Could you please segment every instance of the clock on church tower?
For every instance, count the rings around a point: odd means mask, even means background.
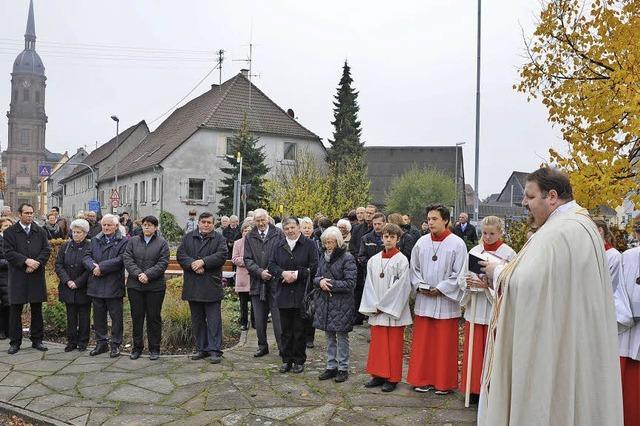
[[[45,111],[45,96],[46,82],[45,69],[42,61],[35,49],[36,42],[33,0],[29,4],[28,18],[25,35],[25,48],[15,59],[11,76],[11,99],[10,108],[7,114],[8,120],[8,146],[2,157],[3,164],[6,168],[6,177],[7,189],[4,199],[5,205],[10,205],[15,212],[20,204],[25,202],[33,204],[37,211],[40,199],[38,195],[39,187],[38,165],[46,161],[45,136],[47,117]]]

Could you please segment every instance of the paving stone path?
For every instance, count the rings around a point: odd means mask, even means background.
[[[325,333],[317,332],[316,347],[307,351],[309,357],[304,374],[279,374],[280,359],[273,353],[259,359],[253,358],[256,345],[254,330],[242,336],[240,344],[225,352],[222,364],[212,365],[205,361],[192,361],[184,356],[164,356],[158,361],[149,361],[147,355],[133,362],[126,355],[114,360],[106,354],[94,357],[76,351],[65,353],[62,346],[50,343],[48,352],[41,353],[31,348],[27,339],[18,355],[7,355],[8,341],[0,341],[0,401],[46,416],[63,424],[86,425],[243,425],[247,424],[267,426],[285,424],[315,425],[336,423],[361,425],[376,424],[404,425],[417,424],[461,425],[475,423],[476,410],[464,408],[462,395],[458,394],[444,396],[414,393],[407,384],[400,384],[394,393],[384,394],[378,389],[370,390],[362,387],[368,376],[363,371],[366,360],[368,327],[357,327],[351,335],[350,380],[341,384],[316,379],[325,366]]]

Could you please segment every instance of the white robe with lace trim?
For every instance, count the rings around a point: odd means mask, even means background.
[[[483,384],[478,413],[478,424],[482,426],[525,425],[622,425],[622,398],[616,324],[611,281],[602,241],[595,225],[580,206],[573,202],[554,213],[503,271],[507,286],[502,288],[502,301],[498,304],[499,315],[494,308],[495,339],[489,336],[483,376]]]

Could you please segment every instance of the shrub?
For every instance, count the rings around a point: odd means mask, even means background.
[[[408,214],[415,218],[421,218],[425,217],[425,208],[429,205],[437,203],[447,206],[453,206],[455,198],[455,191],[453,179],[436,170],[412,168],[401,176],[393,180],[390,187],[385,196],[385,204],[387,212],[398,212],[404,214]]]
[[[184,233],[183,229],[178,225],[175,217],[172,213],[165,211],[161,211],[159,221],[160,228],[163,236],[167,241],[172,242],[178,242],[182,237]]]

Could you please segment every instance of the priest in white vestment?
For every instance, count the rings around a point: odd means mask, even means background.
[[[587,212],[574,201],[568,177],[556,169],[542,168],[527,176],[523,204],[531,213],[539,229],[510,263],[501,268],[489,263],[485,271],[493,283],[496,293],[486,352],[481,395],[478,413],[478,424],[489,426],[514,425],[622,425],[622,397],[617,346],[617,332],[611,280],[601,237]]]

